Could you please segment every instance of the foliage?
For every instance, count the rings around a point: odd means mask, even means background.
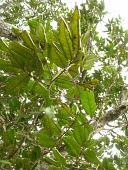
[[[39,1],[25,1],[32,7],[31,12],[37,11],[35,17],[30,16],[28,23],[30,31],[17,29],[13,29],[13,32],[20,37],[20,41],[0,40],[0,50],[1,55],[0,62],[0,125],[0,169],[21,169],[28,170],[45,168],[50,170],[61,169],[68,169],[72,170],[79,169],[83,170],[88,169],[106,170],[111,169],[128,169],[127,158],[127,120],[125,114],[119,117],[116,123],[118,128],[126,133],[122,136],[117,135],[115,131],[111,130],[106,133],[112,137],[103,136],[98,139],[94,139],[95,128],[93,121],[100,119],[107,111],[111,107],[113,108],[122,102],[118,99],[122,91],[122,86],[125,87],[125,84],[121,72],[127,65],[127,45],[128,39],[127,31],[124,31],[120,24],[120,19],[110,20],[106,26],[107,38],[100,37],[96,29],[97,24],[103,16],[104,12],[103,2],[99,3],[96,1],[87,1],[87,4],[82,4],[80,12],[77,6],[67,14],[65,19],[53,10],[48,10],[51,14],[45,15],[47,20],[37,19],[44,7],[45,3],[41,2],[39,7]],[[49,23],[56,15],[58,24],[57,29],[52,28]],[[18,21],[20,17],[29,16],[24,11],[22,6],[21,11],[22,15],[13,16],[9,15],[5,18],[14,17]],[[111,149],[114,145],[120,151],[120,155],[113,155]],[[54,4],[53,8],[59,7],[59,1],[50,1],[45,4]],[[98,62],[102,63],[102,68],[98,69],[95,66]],[[12,7],[16,10],[16,6],[12,3]],[[22,5],[21,0],[16,3]],[[108,152],[109,157],[104,154]],[[64,8],[60,8],[62,13]],[[94,72],[90,73],[93,68]],[[85,18],[87,20],[85,25]]]

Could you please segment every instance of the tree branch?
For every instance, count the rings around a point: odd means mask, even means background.
[[[0,19],[0,36],[3,37],[7,38],[11,40],[19,40],[19,37],[15,34],[12,32],[12,29],[14,26],[8,23],[7,23]]]
[[[109,122],[117,120],[119,117],[119,116],[123,115],[127,110],[128,112],[128,102],[125,103],[119,106],[114,109],[111,110],[104,114],[103,115],[100,119],[92,123],[92,125],[93,125],[95,129],[95,133],[97,133],[101,131],[108,122],[109,124]]]

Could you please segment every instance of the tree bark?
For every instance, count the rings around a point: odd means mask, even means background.
[[[5,22],[4,21],[0,19],[0,36],[3,37],[7,38],[11,40],[18,40],[19,39],[17,35],[15,35],[12,31],[13,25],[10,24]]]
[[[103,115],[103,116],[96,121],[91,124],[93,126],[94,126],[95,131],[93,132],[96,133],[97,133],[101,131],[102,129],[103,131],[104,126],[108,124],[110,122],[117,120],[121,115],[125,114],[128,110],[128,102],[125,103],[119,106],[114,109],[111,110],[104,114]]]

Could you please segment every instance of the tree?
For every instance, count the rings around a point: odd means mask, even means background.
[[[55,9],[59,7],[58,1],[52,1],[42,2],[46,10],[43,15],[49,11],[51,17],[49,22],[49,16],[44,20],[39,17],[43,6],[36,5],[36,16],[28,18],[28,13],[23,13],[23,15],[15,15],[12,11],[11,15],[4,15],[7,22],[8,17],[16,18],[18,23],[21,16],[24,23],[28,22],[29,27],[28,31],[17,28],[10,29],[10,25],[1,21],[5,26],[5,28],[1,23],[2,31],[0,35],[6,38],[0,40],[0,51],[1,55],[0,62],[0,109],[1,113],[0,118],[0,143],[0,169],[21,169],[25,170],[40,169],[58,170],[67,169],[73,170],[78,169],[85,170],[83,169],[112,170],[116,169],[123,170],[128,169],[127,156],[128,151],[127,147],[128,143],[128,128],[127,116],[128,104],[126,96],[127,92],[127,86],[122,75],[122,69],[127,69],[127,54],[128,32],[123,30],[120,18],[109,20],[106,27],[107,38],[100,37],[96,30],[97,24],[102,20],[104,13],[104,3],[91,0],[82,4],[80,10],[75,6],[74,10],[69,11],[67,10],[65,18],[57,14],[53,16],[55,10],[51,11],[47,8],[51,3],[55,5]],[[56,21],[58,25],[56,29],[50,25],[50,21]],[[35,3],[41,1],[25,1],[30,4],[35,9]],[[114,147],[119,150],[119,155],[113,153],[111,149]],[[97,139],[94,138],[94,134],[101,132],[101,136]],[[108,125],[107,135],[102,133],[106,125]],[[99,61],[102,66],[101,68],[96,68],[95,64],[99,64]],[[22,5],[22,1],[17,1],[18,6]],[[16,8],[14,2],[10,10]],[[61,4],[61,11],[63,12],[63,4]],[[118,133],[123,131],[123,136]],[[21,10],[24,11],[24,5]]]

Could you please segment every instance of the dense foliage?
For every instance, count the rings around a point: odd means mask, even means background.
[[[1,6],[4,10],[2,16],[6,18],[4,19],[12,24],[21,25],[21,21],[30,27],[28,31],[17,28],[13,28],[13,32],[19,37],[19,40],[0,39],[0,169],[33,170],[41,169],[50,170],[73,170],[78,169],[82,170],[86,169],[91,170],[112,170],[116,169],[123,170],[128,170],[128,126],[127,115],[128,105],[126,96],[127,92],[127,86],[125,83],[125,78],[122,74],[122,70],[127,69],[128,41],[128,31],[124,31],[121,25],[121,18],[110,19],[106,25],[106,37],[100,37],[96,30],[97,26],[105,14],[104,3],[93,0],[87,1],[81,5],[80,9],[76,6],[71,11],[58,0],[43,1],[33,0],[24,1],[20,0],[14,1],[10,0],[8,4],[5,2]],[[53,21],[57,22],[57,28],[50,26]],[[102,131],[98,139],[94,138],[95,134]],[[103,127],[108,124],[107,129],[103,134]]]

